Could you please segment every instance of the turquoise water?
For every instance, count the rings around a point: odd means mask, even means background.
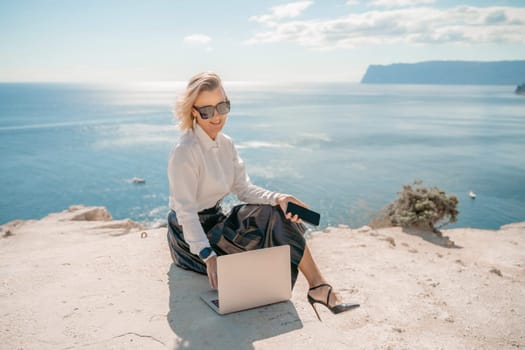
[[[513,95],[514,86],[453,86],[367,85],[340,83],[326,83],[266,85],[224,83],[233,105],[223,132],[234,138],[253,183],[269,189],[293,194],[321,214],[321,228],[331,225],[346,224],[355,227],[366,224],[375,213],[395,199],[402,186],[420,178],[424,185],[436,186],[459,198],[459,222],[448,227],[473,227],[493,229],[507,223],[525,220],[525,97]],[[171,105],[185,83],[169,83],[121,85],[25,84],[0,84],[0,142],[3,180],[0,217],[0,224],[15,219],[36,219],[78,203],[106,206],[116,219],[129,218],[149,224],[165,222],[168,211],[168,182],[166,172],[168,155],[178,136],[171,112]],[[143,185],[132,184],[134,175],[147,180]],[[226,208],[237,202],[232,195],[225,203]],[[470,189],[477,193],[475,201],[468,197]]]

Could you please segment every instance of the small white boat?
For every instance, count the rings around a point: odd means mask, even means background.
[[[137,177],[133,177],[132,180],[133,183],[145,183],[145,179]]]
[[[475,199],[476,198],[476,194],[472,191],[471,192],[470,190],[469,195],[472,199]]]

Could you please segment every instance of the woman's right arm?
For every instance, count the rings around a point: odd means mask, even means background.
[[[192,253],[198,255],[203,248],[210,246],[209,242],[199,220],[196,194],[198,185],[198,164],[189,147],[179,144],[173,148],[168,161],[168,175],[170,191],[170,206],[175,210],[179,224],[183,227],[183,233],[184,239],[188,244]]]

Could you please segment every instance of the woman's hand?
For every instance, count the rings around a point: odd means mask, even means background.
[[[207,271],[211,288],[213,289],[217,289],[218,284],[217,271],[217,256],[215,255],[206,261]]]
[[[292,202],[303,207],[308,208],[308,206],[293,196],[288,194],[284,194],[280,196],[279,196],[276,201],[280,206],[286,218],[291,220],[292,222],[301,223],[302,221],[303,220],[299,219],[297,214],[295,214],[292,218],[292,216],[291,212],[287,213],[286,210],[288,202]]]

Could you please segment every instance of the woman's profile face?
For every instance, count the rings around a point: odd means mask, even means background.
[[[213,117],[206,119],[202,119],[198,110],[192,107],[192,114],[198,123],[202,128],[211,138],[215,140],[216,136],[222,129],[225,123],[227,118],[227,114],[220,115],[218,111],[215,109]],[[198,96],[194,103],[194,107],[215,106],[219,103],[225,101],[226,99],[220,87],[219,87],[211,91],[201,91]]]

